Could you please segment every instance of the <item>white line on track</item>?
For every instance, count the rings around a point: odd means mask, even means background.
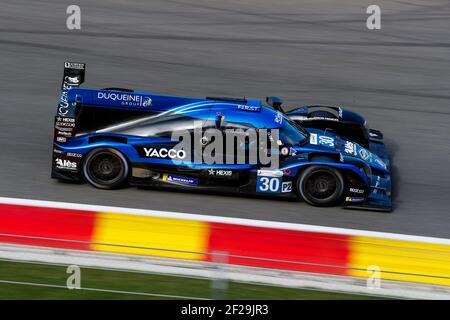
[[[138,209],[122,207],[116,207],[95,205],[50,201],[0,197],[0,204],[5,204],[27,206],[73,210],[116,213],[133,215],[148,216],[169,218],[219,223],[234,224],[248,226],[289,230],[325,233],[354,236],[362,236],[396,240],[401,240],[437,244],[450,245],[450,239],[401,234],[341,228],[312,225],[260,220],[204,215],[187,213],[164,211]]]
[[[99,292],[113,293],[124,294],[134,295],[149,296],[165,298],[179,299],[200,300],[210,300],[204,298],[184,296],[170,295],[150,293],[124,291],[116,290],[102,289],[96,288],[80,287],[82,288],[72,290],[70,291],[81,290]],[[0,280],[0,283],[6,284],[23,285],[31,286],[44,287],[56,288],[65,289],[69,290],[66,286],[50,284],[34,283],[30,282],[26,282],[6,280]]]

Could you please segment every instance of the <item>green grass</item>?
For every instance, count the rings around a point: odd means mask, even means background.
[[[4,261],[0,261],[0,280],[45,284],[63,286],[63,288],[57,288],[19,284],[10,284],[0,283],[0,299],[168,299],[168,298],[138,295],[124,293],[98,292],[83,290],[83,288],[92,288],[121,291],[147,293],[204,298],[215,298],[210,280],[196,279],[163,275],[81,268],[81,289],[70,290],[65,287],[67,279],[70,275],[66,273],[66,266],[51,266],[39,264]],[[374,297],[296,289],[237,283],[229,283],[227,293],[220,298],[233,299],[360,299],[375,299]]]

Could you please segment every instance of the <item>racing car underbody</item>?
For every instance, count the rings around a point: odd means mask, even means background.
[[[367,129],[367,122],[360,115],[339,107],[317,106],[307,106],[284,112],[279,98],[269,97],[266,105],[258,100],[216,97],[208,98],[194,98],[162,95],[117,88],[93,89],[79,88],[85,78],[85,63],[66,62],[60,100],[55,118],[52,178],[69,181],[86,181],[99,189],[110,189],[128,185],[147,187],[234,192],[256,195],[302,198],[311,205],[322,206],[343,204],[344,208],[363,209],[390,212],[392,208],[390,162],[381,131]],[[261,163],[207,163],[195,161],[176,148],[178,141],[173,141],[173,132],[182,127],[188,131],[197,129],[193,123],[209,124],[219,131],[232,128],[246,128],[258,131],[278,129],[281,134],[276,142],[277,149],[271,149],[265,153],[276,153],[279,158],[279,166],[274,168]],[[202,136],[202,149],[212,142]],[[246,141],[241,147],[249,149]]]

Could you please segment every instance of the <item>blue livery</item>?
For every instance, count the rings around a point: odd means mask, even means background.
[[[311,205],[326,206],[341,204],[346,208],[375,210],[388,212],[392,211],[390,162],[381,131],[369,129],[364,117],[340,107],[324,106],[306,106],[285,111],[280,98],[268,97],[266,101],[219,97],[196,98],[161,95],[119,88],[89,89],[79,87],[84,82],[85,68],[84,63],[66,62],[61,90],[61,95],[55,118],[52,169],[52,178],[70,181],[86,181],[99,189],[112,189],[128,185],[151,188],[174,188],[243,193],[253,195],[300,198]],[[219,162],[197,161],[198,150],[207,151],[217,141],[206,134],[208,128],[223,133],[236,132],[245,136],[237,139],[233,149],[219,148],[214,149],[213,156],[234,160]],[[263,161],[264,156],[278,158],[277,167],[270,166]],[[179,148],[180,142],[192,138],[192,148]],[[258,150],[257,162],[249,162],[251,150]],[[256,132],[260,136],[255,140],[249,139],[249,132]],[[175,139],[174,134],[185,133],[182,139]]]

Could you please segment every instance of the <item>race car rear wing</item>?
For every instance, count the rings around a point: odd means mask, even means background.
[[[65,142],[74,135],[75,127],[75,122],[76,102],[70,102],[68,99],[68,91],[73,88],[79,87],[84,82],[85,76],[85,64],[76,62],[64,62],[64,72],[61,87],[61,93],[55,118],[54,133],[54,142],[59,143],[63,143]]]

